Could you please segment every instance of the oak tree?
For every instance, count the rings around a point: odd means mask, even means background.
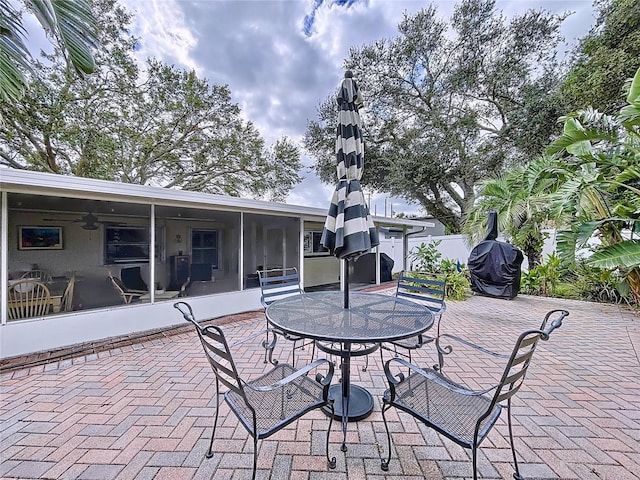
[[[558,91],[558,69],[555,57],[562,18],[544,11],[530,11],[507,20],[497,9],[493,0],[464,0],[456,6],[449,21],[442,20],[433,5],[411,15],[406,15],[398,27],[398,36],[351,50],[344,67],[352,70],[365,99],[363,115],[366,152],[363,186],[420,204],[426,212],[441,220],[452,234],[460,231],[463,217],[479,181],[501,171],[508,165],[527,163],[539,154],[557,130],[556,120],[564,110]],[[335,127],[335,97],[329,97],[319,108],[319,118],[308,124],[304,145],[315,159],[315,168],[321,178],[329,183],[335,181],[333,143]]]

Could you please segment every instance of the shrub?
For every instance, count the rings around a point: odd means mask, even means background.
[[[436,241],[432,241],[428,244],[422,243],[417,247],[414,247],[409,253],[409,257],[412,261],[412,270],[424,271],[427,272],[438,273],[442,255],[437,249],[441,242],[441,240]],[[413,263],[415,260],[416,264]]]
[[[462,300],[466,299],[470,289],[470,284],[467,271],[466,266],[455,260],[443,258],[441,253],[437,249],[442,240],[432,241],[428,244],[423,243],[418,247],[413,248],[409,255],[412,260],[417,262],[411,266],[416,270],[434,275],[437,279],[446,281],[446,285],[445,298],[452,300]]]
[[[611,271],[589,266],[584,261],[577,264],[575,272],[575,280],[573,284],[580,299],[590,301],[605,303],[630,303],[631,298],[624,279],[619,277],[616,273]]]

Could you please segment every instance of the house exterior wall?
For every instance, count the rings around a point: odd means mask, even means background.
[[[223,253],[219,263],[222,279],[204,283],[204,289],[185,298],[193,307],[198,318],[208,318],[261,309],[259,287],[248,278],[262,264],[303,267],[301,223],[323,224],[327,209],[290,205],[191,192],[10,169],[0,167],[0,195],[2,199],[0,221],[0,260],[0,358],[52,350],[77,344],[180,324],[183,320],[172,307],[175,300],[156,299],[155,303],[120,304],[117,292],[109,283],[106,272],[109,268],[116,277],[121,268],[132,266],[132,262],[105,264],[105,224],[112,223],[150,228],[155,224],[156,261],[136,263],[151,290],[147,295],[152,296],[151,271],[155,271],[155,281],[165,286],[169,279],[169,258],[181,252],[187,256],[190,251],[190,233],[192,228],[215,228],[220,230],[220,248]],[[117,300],[91,306],[79,304],[80,310],[48,314],[42,317],[8,320],[7,292],[10,278],[32,269],[35,265],[57,276],[77,272],[76,288],[90,291],[102,299],[109,290]],[[63,250],[19,250],[17,239],[19,225],[61,226],[63,230]],[[423,223],[415,220],[374,218],[378,222],[394,228],[424,228]],[[89,206],[95,207],[101,225],[95,230],[84,230],[78,219],[92,211]],[[339,263],[334,257],[325,257],[332,284],[336,275],[332,270]],[[322,266],[319,275],[327,274]]]
[[[66,346],[78,344],[155,329],[180,325],[184,323],[182,316],[173,307],[173,302],[160,302],[153,304],[143,304],[120,306],[104,309],[73,312],[62,316],[48,317],[8,323],[2,326],[2,335],[0,335],[0,358],[8,358],[29,353],[54,350]],[[242,311],[261,310],[260,289],[254,289],[216,294],[208,296],[188,298],[197,319],[205,319],[238,313]]]

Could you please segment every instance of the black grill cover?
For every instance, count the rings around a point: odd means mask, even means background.
[[[471,287],[474,292],[484,295],[501,298],[512,299],[517,295],[520,287],[521,267],[524,257],[521,251],[513,245],[495,240],[497,236],[497,216],[492,211],[489,218],[489,230],[485,239],[473,248],[468,259],[468,266],[471,278]]]

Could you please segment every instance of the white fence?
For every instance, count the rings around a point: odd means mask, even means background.
[[[408,244],[408,251],[410,252],[415,248],[419,247],[423,242],[426,245],[433,241],[441,241],[437,248],[442,255],[441,259],[448,259],[459,262],[466,265],[471,251],[474,245],[470,246],[466,243],[467,239],[466,235],[448,235],[444,236],[414,237],[409,237]],[[394,260],[393,274],[404,270],[404,256],[403,243],[401,239],[389,238],[391,239],[380,239],[380,252],[386,254]],[[546,230],[548,237],[545,241],[543,248],[543,258],[545,262],[549,254],[555,252],[555,230]],[[529,265],[526,256],[522,265],[522,269],[527,270]],[[407,269],[411,269],[411,260],[407,259]]]

